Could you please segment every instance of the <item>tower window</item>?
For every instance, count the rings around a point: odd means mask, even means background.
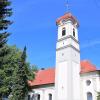
[[[64,27],[62,30],[62,36],[65,36],[66,34],[66,29]]]
[[[40,94],[37,95],[37,100],[40,100]]]
[[[52,100],[52,94],[49,94],[49,100]]]
[[[75,38],[75,29],[73,27],[73,35]]]

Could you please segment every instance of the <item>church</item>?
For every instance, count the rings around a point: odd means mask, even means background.
[[[56,45],[56,63],[55,68],[42,69],[36,72],[36,76],[34,80],[29,81],[29,84],[31,88],[31,91],[29,91],[28,99],[31,100],[97,100],[98,91],[99,93],[100,91],[100,70],[97,69],[95,65],[93,65],[90,61],[86,60],[81,61],[80,58],[80,46],[78,36],[78,30],[79,24],[76,18],[69,12],[67,13],[66,13],[62,16],[56,20],[56,24],[58,28],[57,42]]]

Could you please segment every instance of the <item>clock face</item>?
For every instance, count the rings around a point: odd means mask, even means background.
[[[62,23],[65,24],[66,20],[62,20]]]

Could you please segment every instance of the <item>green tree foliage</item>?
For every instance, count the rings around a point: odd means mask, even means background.
[[[26,47],[25,47],[23,52],[21,56],[21,58],[18,62],[18,66],[15,73],[14,78],[15,76],[14,81],[14,83],[13,88],[11,100],[25,100],[26,95],[27,96],[29,88],[28,84],[28,80],[32,78],[34,74],[32,73],[31,72],[30,68],[27,66],[29,66],[28,62],[26,65]]]
[[[10,17],[12,14],[12,9],[8,7],[12,4],[11,3],[9,0],[0,0],[0,30],[6,30],[8,27],[12,22],[9,20],[7,20],[7,17]]]
[[[9,50],[9,53],[3,57],[3,61],[1,62],[3,62],[2,67],[0,70],[0,75],[2,78],[2,85],[0,85],[0,93],[2,93],[2,97],[3,96],[7,95],[6,96],[10,94],[11,90],[11,88],[13,81],[13,76],[12,78],[14,71],[15,71],[17,66],[18,66],[18,60],[20,59],[21,51],[20,50],[15,47],[17,46],[11,46],[11,47],[6,45],[5,48],[5,49]]]
[[[100,100],[100,92],[98,92],[97,100]]]
[[[3,80],[5,76],[4,72],[3,68],[4,70],[3,65],[5,63],[6,55],[7,55],[9,51],[7,47],[6,49],[7,36],[8,38],[9,34],[6,30],[8,29],[8,27],[12,22],[6,18],[9,17],[12,15],[12,9],[9,8],[9,7],[11,3],[12,2],[10,2],[7,0],[0,0],[0,100],[4,94],[5,90],[6,92],[6,87],[3,87],[4,83],[4,81]]]
[[[2,69],[0,69],[0,78],[2,75],[2,77],[1,81],[2,79],[2,84],[0,84],[0,93],[2,93],[2,96],[9,96],[12,92],[13,88],[15,84],[17,73],[18,69],[21,62],[21,58],[22,60],[21,55],[22,55],[22,51],[15,46],[7,46],[6,44],[5,48],[10,51],[9,52],[3,59],[4,59],[2,66]],[[34,78],[34,74],[32,69],[31,68],[30,64],[28,62],[24,62],[25,69],[26,73],[25,74],[27,75],[27,79],[31,80],[32,79]],[[34,67],[33,65],[33,69],[37,69]],[[19,62],[20,60],[20,63]]]
[[[5,80],[4,67],[3,66],[5,62],[6,56],[8,52],[7,48],[4,46],[1,48],[0,49],[0,100],[1,100],[2,96],[5,94],[6,88],[5,86],[4,88],[4,78]]]
[[[22,96],[26,95],[28,91],[28,87],[27,80],[30,80],[34,78],[34,74],[30,68],[31,68],[30,64],[26,62],[26,47],[23,52],[23,53],[18,49],[14,46],[13,47],[7,46],[7,39],[10,34],[7,31],[8,28],[11,23],[12,25],[12,22],[10,20],[6,19],[12,15],[12,10],[13,9],[9,8],[11,4],[12,3],[8,0],[0,0],[0,100],[2,100],[3,95],[4,96],[9,96],[12,92],[13,96],[14,97],[15,95],[15,98],[12,99],[15,100],[22,100],[23,98]],[[18,96],[21,96],[20,99]],[[19,88],[16,88],[17,87]],[[15,91],[17,92],[14,92]]]

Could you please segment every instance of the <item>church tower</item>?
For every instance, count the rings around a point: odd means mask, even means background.
[[[57,19],[56,23],[58,27],[58,37],[56,47],[56,74],[55,83],[56,95],[56,99],[54,100],[80,100],[80,51],[78,37],[78,26],[79,26],[78,22],[74,16],[70,13],[66,13],[65,15]]]

